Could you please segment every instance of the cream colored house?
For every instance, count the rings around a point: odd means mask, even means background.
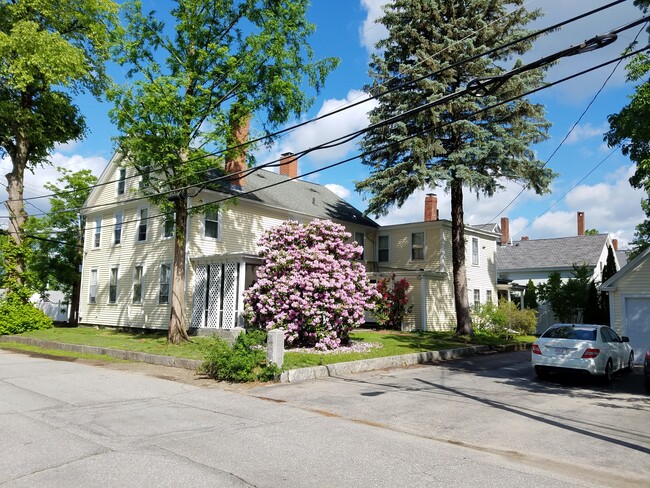
[[[606,291],[609,297],[610,311],[610,322],[615,330],[621,335],[629,337],[631,345],[635,353],[635,363],[642,363],[645,351],[650,349],[650,248],[648,248],[625,266],[607,281],[601,285],[601,291]]]
[[[413,309],[405,318],[403,330],[441,330],[455,328],[456,317],[454,303],[452,259],[451,221],[437,219],[437,197],[431,194],[426,197],[424,208],[425,219],[420,222],[383,226],[377,230],[376,255],[371,276],[375,278],[388,277],[394,273],[397,279],[406,278],[410,285],[408,296]],[[496,260],[497,234],[477,227],[465,226],[466,246],[466,266],[469,305],[475,305],[496,302]]]
[[[376,252],[372,246],[377,224],[323,186],[300,180],[288,181],[297,174],[297,160],[287,153],[279,174],[264,170],[258,170],[241,179],[221,187],[201,190],[190,202],[193,207],[237,195],[237,203],[225,206],[217,213],[207,213],[190,217],[187,242],[186,313],[191,329],[228,329],[242,325],[242,293],[255,279],[255,268],[259,263],[257,242],[265,230],[289,220],[305,222],[315,219],[328,219],[344,225],[356,241],[364,245],[364,254],[370,256]],[[132,173],[133,169],[120,166],[120,157],[114,157],[101,175],[98,186],[92,190],[82,212],[87,220],[81,292],[80,324],[155,329],[166,329],[169,321],[171,276],[174,244],[173,223],[145,199],[137,198],[136,188],[140,183],[140,178]]]
[[[243,293],[253,282],[259,261],[257,242],[266,230],[288,220],[306,222],[315,219],[328,219],[344,225],[355,241],[364,247],[363,260],[373,279],[396,273],[398,278],[406,277],[410,284],[409,299],[413,307],[404,324],[405,329],[436,330],[454,327],[455,320],[451,250],[451,222],[437,219],[435,195],[426,197],[426,221],[381,227],[323,186],[297,179],[297,159],[288,153],[284,157],[279,174],[260,169],[224,185],[198,189],[188,204],[194,207],[237,195],[237,202],[224,207],[218,212],[191,216],[188,224],[185,304],[189,327],[199,333],[242,326]],[[174,244],[173,223],[145,199],[138,198],[137,188],[141,181],[132,168],[122,167],[117,156],[110,161],[81,211],[87,219],[79,323],[106,326],[153,329],[166,329],[169,321],[171,277]],[[468,226],[466,230],[468,295],[471,305],[496,300],[496,275],[495,258],[497,234]]]

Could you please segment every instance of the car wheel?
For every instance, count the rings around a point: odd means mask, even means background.
[[[608,384],[612,382],[613,378],[613,366],[612,361],[610,358],[607,363],[605,368],[605,372],[603,378],[603,383]]]
[[[631,350],[630,355],[628,361],[627,366],[625,369],[626,372],[632,372],[634,367],[634,352],[632,351]]]
[[[536,376],[541,380],[546,380],[549,378],[550,374],[548,370],[540,367],[536,365],[535,370]]]

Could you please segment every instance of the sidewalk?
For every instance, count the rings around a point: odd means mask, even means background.
[[[429,364],[441,361],[456,359],[477,354],[487,354],[493,352],[510,351],[525,348],[525,345],[500,346],[496,351],[487,346],[470,346],[459,348],[408,354],[337,363],[327,365],[287,370],[282,373],[279,380],[282,383],[296,383],[309,380],[391,368],[397,368],[419,364]],[[169,367],[182,368],[195,371],[201,366],[203,361],[138,352],[92,346],[56,342],[17,336],[0,336],[0,342],[12,342],[58,350],[110,356],[118,359]]]

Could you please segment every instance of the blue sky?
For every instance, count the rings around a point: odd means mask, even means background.
[[[553,181],[551,195],[539,196],[525,191],[504,213],[500,213],[521,189],[517,184],[508,184],[506,190],[489,199],[467,194],[465,200],[465,218],[467,225],[485,223],[501,216],[509,216],[512,239],[569,236],[576,234],[576,212],[585,211],[586,227],[613,234],[624,247],[633,237],[635,225],[643,219],[640,203],[643,193],[632,189],[627,181],[635,169],[628,159],[603,145],[603,134],[607,129],[607,117],[625,105],[634,87],[626,82],[623,63],[616,71],[573,132],[547,165],[560,175]],[[374,22],[386,0],[314,0],[307,16],[317,28],[311,42],[316,57],[335,56],[341,59],[340,67],[330,75],[324,88],[303,120],[323,114],[364,97],[363,86],[368,82],[367,64],[375,42],[385,34],[384,28]],[[549,140],[535,147],[539,159],[546,160],[562,141],[613,69],[613,65],[567,83],[540,92],[533,100],[546,105],[547,118],[552,124]],[[98,177],[114,151],[111,137],[117,133],[107,116],[110,106],[85,96],[76,100],[87,119],[90,132],[84,140],[57,147],[51,158],[53,164],[71,169],[91,168]],[[642,13],[630,1],[576,23],[536,42],[525,60],[533,60],[608,31],[640,17]],[[367,125],[366,113],[373,101],[290,133],[269,150],[256,151],[258,163],[276,159],[280,153],[304,149]],[[367,170],[356,161],[335,169],[325,170],[311,177],[312,181],[325,185],[362,210],[367,206],[363,196],[354,192],[354,182],[366,178]],[[547,81],[553,81],[617,56],[639,32],[638,27],[622,33],[617,42],[601,50],[562,60],[548,72]],[[527,9],[541,8],[546,14],[532,26],[542,28],[609,2],[605,0],[528,0]],[[432,191],[438,195],[441,218],[450,218],[450,198],[442,189],[422,189],[414,194],[404,206],[377,220],[381,223],[412,222],[422,220],[424,195]],[[356,145],[351,143],[340,148],[316,153],[300,162],[300,173],[314,170],[358,153]],[[30,197],[46,194],[42,183],[57,179],[56,170],[46,168],[26,175],[25,196]],[[47,200],[35,200],[26,207],[28,213],[35,214],[47,209]],[[170,1],[157,1],[156,10],[167,11]],[[0,162],[3,175],[9,170],[8,160]],[[639,38],[644,44],[648,37],[644,31]],[[0,199],[7,198],[3,184]]]

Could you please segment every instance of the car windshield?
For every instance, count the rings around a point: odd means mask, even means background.
[[[563,339],[586,340],[596,340],[597,334],[597,329],[591,329],[577,328],[570,326],[564,327],[554,327],[547,330],[542,336],[545,338],[559,338]]]

